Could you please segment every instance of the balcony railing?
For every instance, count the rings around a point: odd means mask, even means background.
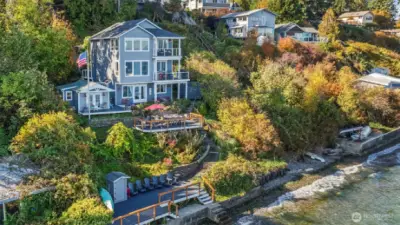
[[[186,80],[190,79],[189,76],[189,72],[155,72],[154,76],[154,80],[157,81],[165,81],[182,80]]]
[[[154,49],[154,56],[166,57],[171,56],[181,56],[181,49],[179,48],[157,48],[159,49]]]

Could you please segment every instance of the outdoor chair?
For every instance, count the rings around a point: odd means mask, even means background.
[[[176,184],[177,180],[177,178],[173,176],[172,172],[168,172],[167,175],[167,182],[169,185],[173,185]]]
[[[146,190],[142,185],[142,184],[141,180],[136,180],[136,186],[138,191],[142,193],[145,192],[146,192]]]
[[[135,188],[133,184],[134,183],[129,182],[128,185],[128,186],[130,190],[130,195],[133,196],[138,194],[138,193]]]
[[[161,174],[163,175],[160,175],[160,185],[165,185],[163,186],[167,185],[166,179],[166,175],[165,174]]]
[[[145,188],[149,190],[153,190],[154,188],[154,186],[150,183],[150,179],[149,178],[145,178],[144,180],[145,184],[144,183]]]
[[[158,177],[157,176],[153,176],[152,178],[152,182],[155,188],[162,188],[162,186],[158,181]]]

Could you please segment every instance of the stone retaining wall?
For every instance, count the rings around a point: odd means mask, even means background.
[[[90,126],[93,127],[109,127],[121,122],[128,127],[132,127],[133,125],[133,117],[123,117],[121,118],[93,118],[90,123]]]
[[[209,153],[210,149],[210,146],[208,145],[206,150],[200,158],[196,161],[190,164],[180,166],[173,169],[172,173],[175,174],[179,174],[180,179],[183,179],[191,177],[197,173],[197,172],[201,167],[204,160]]]
[[[167,225],[197,225],[204,224],[208,217],[209,212],[209,208],[207,206],[201,205],[192,205],[187,207],[186,207],[179,211],[179,218],[167,221]]]

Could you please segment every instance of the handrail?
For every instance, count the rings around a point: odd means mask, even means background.
[[[156,204],[145,207],[134,211],[118,217],[113,219],[112,221],[113,223],[118,220],[120,221],[120,225],[124,224],[123,223],[123,219],[136,214],[138,221],[138,225],[140,224],[140,213],[146,211],[150,209],[153,209],[153,219],[155,220],[157,216],[157,207],[158,207],[164,204],[168,203],[168,214],[171,214],[171,207],[170,209],[171,202],[169,199],[168,201],[160,202]],[[178,207],[176,210],[176,216],[179,216],[177,215],[178,211]]]
[[[191,120],[191,121],[195,120],[199,120],[200,125],[203,126],[205,122],[205,121],[204,117],[200,114],[193,113],[189,113],[188,116],[185,116],[181,118],[174,118],[158,120],[147,120],[143,118],[134,117],[133,120],[133,126],[136,127],[141,126],[143,129],[143,126],[150,126],[150,130],[154,129],[153,128],[153,124],[156,123],[161,123],[166,124],[167,128],[169,128],[171,123],[175,123],[179,122],[184,125],[181,127],[186,127],[186,124],[187,120]]]
[[[199,185],[198,192],[200,196],[201,184],[200,182],[194,182],[196,183],[192,183],[188,185],[187,185],[177,188],[164,192],[158,194],[158,201],[160,204],[162,196],[172,193],[172,197],[170,201],[174,202],[175,200],[175,192],[183,190],[184,190],[186,191],[185,196],[187,201],[188,199],[188,188],[194,186]]]
[[[202,175],[203,185],[205,186],[207,185],[209,189],[210,189],[212,193],[211,192],[211,197],[212,201],[215,201],[215,191],[216,193],[215,189],[210,182],[210,181],[203,176]]]
[[[196,119],[200,119],[200,123],[202,127],[204,124],[205,119],[204,118],[201,114],[193,113],[189,113],[189,120]]]
[[[181,48],[154,48],[154,56],[181,56]]]
[[[186,80],[190,79],[189,76],[189,72],[186,71],[172,72],[156,71],[158,72],[154,72],[154,80],[158,81],[162,81],[179,80]]]

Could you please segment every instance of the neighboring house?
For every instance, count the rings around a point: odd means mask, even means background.
[[[382,74],[377,73],[373,73],[371,74],[366,76],[360,77],[362,78],[357,79],[356,84],[355,86],[359,88],[368,88],[381,87],[393,89],[397,89],[400,88],[400,78],[398,78]]]
[[[219,11],[229,11],[231,7],[231,6],[228,0],[187,0],[186,7],[187,9],[192,10],[199,10],[204,13],[212,14],[216,14]]]
[[[83,80],[57,87],[63,95],[63,99],[75,107],[80,114],[87,115],[90,107],[91,114],[101,114],[130,112],[130,105],[152,101],[170,100],[188,97],[189,73],[181,70],[181,61],[182,57],[181,42],[184,37],[163,29],[146,19],[140,19],[117,23],[94,35],[90,39],[91,50],[90,55],[90,76],[93,81],[88,85],[87,81]]]
[[[315,28],[311,27],[301,27],[294,23],[288,23],[286,24],[277,24],[275,27],[275,40],[278,41],[282,38],[289,37],[290,37],[302,42],[318,42],[322,40],[319,37],[318,32]]]
[[[274,31],[275,25],[276,14],[268,10],[264,9],[258,9],[254,10],[241,12],[230,13],[220,18],[225,20],[228,27],[229,33],[232,37],[237,38],[246,38],[249,32],[253,30],[257,31],[259,36],[269,36],[273,39],[274,35]]]
[[[400,38],[400,29],[391,29],[387,30],[379,30],[382,32],[388,35],[391,35],[396,36]]]
[[[350,12],[344,13],[341,15],[340,15],[338,19],[341,23],[353,25],[359,25],[359,26],[368,24],[373,23],[374,17],[374,15],[369,11],[360,11],[358,12]]]

